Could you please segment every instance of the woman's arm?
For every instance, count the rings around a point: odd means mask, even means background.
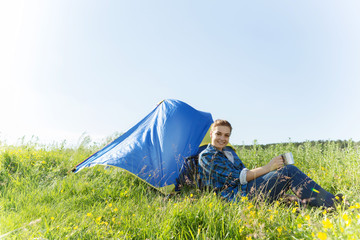
[[[246,178],[247,182],[251,181],[267,173],[282,167],[284,166],[284,161],[281,155],[276,157],[274,157],[267,165],[257,168],[247,171],[247,173]]]

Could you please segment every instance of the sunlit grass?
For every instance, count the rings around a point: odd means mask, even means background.
[[[225,202],[211,192],[201,192],[196,189],[186,189],[173,197],[168,198],[150,187],[142,181],[118,168],[105,169],[101,166],[85,169],[76,174],[68,173],[71,168],[101,147],[87,142],[76,148],[67,148],[62,145],[41,146],[31,143],[18,146],[0,146],[0,235],[8,239],[32,239],[36,238],[55,239],[233,239],[358,239],[360,235],[360,220],[359,175],[360,155],[358,145],[348,140],[345,147],[333,142],[315,144],[307,142],[301,144],[287,143],[267,147],[256,145],[249,147],[237,146],[237,152],[248,168],[264,165],[274,156],[289,151],[293,153],[297,166],[326,189],[333,193],[343,193],[352,206],[348,209],[340,208],[331,214],[319,208],[309,208],[303,209],[295,205],[288,207],[277,202],[269,204],[264,202],[252,201],[242,198],[236,203]]]

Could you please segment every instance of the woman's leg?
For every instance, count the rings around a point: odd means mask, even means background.
[[[319,206],[330,207],[334,205],[334,200],[335,196],[325,190],[296,167],[292,165],[286,165],[286,166],[276,171],[271,172],[255,179],[249,182],[247,187],[247,191],[249,199],[256,197],[262,197],[272,201],[276,200],[281,197],[290,189],[294,192],[296,196],[305,201],[312,206]]]

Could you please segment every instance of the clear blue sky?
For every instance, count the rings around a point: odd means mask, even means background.
[[[43,141],[67,141],[75,144],[84,132],[95,140],[103,139],[117,132],[125,132],[150,112],[160,100],[171,98],[181,100],[200,110],[212,113],[214,119],[221,118],[227,119],[233,124],[234,130],[231,140],[233,144],[251,144],[255,139],[260,143],[275,143],[291,141],[352,139],[360,141],[360,2],[356,0],[349,1],[325,0],[286,1],[282,0],[236,1],[201,0],[197,1],[154,1],[142,0],[128,1],[54,0],[50,1],[0,0],[0,112],[0,140],[14,141],[23,136],[37,136]]]

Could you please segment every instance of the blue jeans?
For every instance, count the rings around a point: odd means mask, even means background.
[[[270,172],[251,181],[247,185],[247,195],[249,199],[253,198],[258,197],[266,199],[271,202],[278,199],[284,195],[290,188],[297,197],[306,202],[311,206],[324,207],[330,207],[334,205],[334,200],[335,196],[330,193],[326,191],[314,181],[301,171],[295,166],[291,165],[287,165],[282,168],[275,171]]]

